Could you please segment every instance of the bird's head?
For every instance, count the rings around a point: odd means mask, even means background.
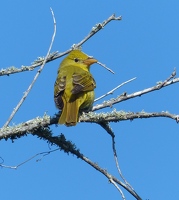
[[[87,55],[81,51],[79,50],[72,50],[68,55],[62,62],[61,65],[64,66],[70,65],[80,67],[84,69],[85,70],[89,70],[90,65],[91,65],[97,62],[97,60],[92,57]]]

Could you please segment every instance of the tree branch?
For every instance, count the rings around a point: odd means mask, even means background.
[[[106,122],[116,122],[128,120],[138,119],[147,118],[164,117],[170,118],[174,120],[178,123],[179,121],[179,115],[172,114],[168,112],[158,112],[148,113],[143,111],[141,112],[136,112],[138,113],[120,111],[113,110],[112,112],[104,113],[92,113],[94,112],[87,113],[82,113],[84,114],[80,117],[80,121],[83,122],[93,122],[97,123]]]
[[[46,63],[50,62],[63,56],[67,54],[72,50],[77,47],[81,46],[83,44],[90,38],[103,28],[110,22],[114,20],[121,20],[122,18],[121,16],[117,17],[116,18],[114,14],[109,17],[109,18],[105,20],[101,23],[95,25],[87,36],[83,39],[77,44],[75,44],[69,49],[61,53],[58,53],[58,51],[52,53],[48,55],[47,59],[46,59]],[[17,68],[13,66],[6,69],[4,69],[0,70],[0,76],[13,74],[16,73],[27,71],[31,71],[35,69],[35,68],[40,66],[43,65],[44,60],[45,58],[43,57],[38,57],[38,59],[34,61],[32,65],[30,66],[22,66],[21,68]]]
[[[45,140],[52,145],[56,145],[61,148],[60,149],[69,154],[69,153],[73,153],[71,154],[76,155],[76,157],[81,159],[98,171],[104,175],[109,179],[109,181],[114,183],[114,182],[120,185],[125,189],[138,200],[141,200],[137,193],[136,193],[132,190],[125,185],[127,184],[125,184],[112,175],[106,170],[105,170],[95,163],[93,162],[88,158],[83,155],[76,147],[76,146],[69,141],[68,142],[63,134],[62,134],[59,136],[54,136],[54,138],[51,134],[51,130],[49,133],[49,129],[44,128],[40,128],[35,131],[34,131],[33,135],[37,135],[38,137],[43,139]],[[117,189],[119,188],[117,187],[116,187]],[[115,183],[114,185],[116,186]]]
[[[168,113],[170,112],[155,112],[151,113],[143,112],[145,111],[135,113],[129,112],[119,111],[113,110],[112,112],[108,113],[95,113],[91,112],[89,113],[85,113],[80,117],[80,121],[82,122],[99,123],[99,124],[109,122],[117,122],[127,120],[140,119],[144,118],[165,117],[175,120],[178,124],[179,120],[179,115]],[[51,117],[45,114],[42,118],[38,117],[34,119],[28,121],[17,125],[15,126],[5,127],[0,129],[0,140],[5,139],[5,140],[10,139],[14,140],[30,133],[32,133],[36,130],[41,127],[47,127],[50,125],[57,124],[59,117],[58,115],[54,117],[51,118]]]
[[[95,102],[111,94],[113,94],[113,92],[121,87],[126,84],[136,79],[136,77],[135,77],[131,79],[122,83],[110,91],[103,95],[95,99],[94,102]]]
[[[136,98],[134,97],[139,97],[145,94],[152,92],[156,90],[159,90],[165,87],[179,82],[179,78],[173,78],[175,79],[166,82],[166,81],[160,83],[152,87],[136,92],[133,93],[128,95],[129,94],[125,93],[117,97],[117,98],[106,101],[104,103],[97,105],[93,106],[92,112],[93,111],[97,110],[108,107],[113,107],[111,106],[120,102],[125,101],[129,99]]]
[[[27,90],[24,94],[23,96],[15,108],[15,110],[14,108],[9,118],[5,124],[4,127],[8,126],[10,122],[14,116],[15,114],[18,110],[22,104],[25,100],[26,98],[33,86],[43,69],[46,63],[48,57],[50,53],[54,40],[56,33],[56,22],[54,14],[52,9],[50,8],[52,14],[54,25],[54,30],[51,41],[47,54],[44,60],[43,61],[42,65],[36,74],[32,82],[29,86]]]
[[[121,170],[119,166],[119,162],[118,161],[116,148],[115,143],[115,135],[110,126],[108,122],[104,123],[103,121],[102,123],[98,124],[102,126],[101,127],[105,129],[107,133],[111,136],[112,140],[112,147],[114,158],[118,172],[120,176],[125,183],[127,187],[128,187],[135,192],[135,191],[132,187],[127,181],[124,177]]]

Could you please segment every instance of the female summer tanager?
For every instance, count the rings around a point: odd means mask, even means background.
[[[74,126],[78,122],[78,118],[79,112],[84,111],[89,111],[92,107],[94,99],[94,90],[96,86],[95,81],[89,71],[90,65],[97,62],[97,60],[87,55],[79,50],[72,50],[68,55],[61,63],[59,68],[57,78],[54,87],[54,100],[57,108],[63,111],[62,112],[58,122],[60,124],[64,124],[67,126]]]

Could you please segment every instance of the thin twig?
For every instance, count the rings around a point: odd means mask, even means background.
[[[125,183],[129,188],[135,192],[131,185],[130,185],[124,177],[121,170],[119,166],[118,158],[117,157],[117,153],[115,145],[115,135],[113,131],[109,125],[109,124],[108,122],[104,123],[106,122],[102,123],[104,122],[100,123],[99,123],[106,131],[111,137],[112,139],[112,146],[114,158],[116,165],[118,171],[120,176]]]
[[[2,164],[0,164],[0,167],[12,169],[16,169],[30,161],[36,157],[40,155],[42,155],[42,157],[40,159],[36,160],[37,162],[41,160],[43,158],[51,153],[56,151],[60,149],[58,148],[50,151],[38,153],[26,160],[15,166],[10,166]]]
[[[136,79],[136,77],[135,77],[131,79],[125,82],[124,82],[113,89],[105,94],[95,99],[94,102],[95,102],[111,94],[113,94],[114,91],[126,84]]]
[[[113,136],[112,138],[112,142],[114,157],[116,165],[118,171],[120,176],[125,183],[129,188],[135,192],[135,190],[133,188],[127,181],[124,177],[121,170],[119,166],[118,157],[117,159],[117,154],[115,146],[115,140]]]
[[[165,85],[165,84],[176,76],[176,68],[174,68],[174,70],[170,76],[163,82],[159,84],[158,89],[159,89]]]
[[[114,71],[113,72],[110,68],[106,67],[106,65],[101,63],[101,62],[98,61],[97,64],[98,64],[106,69],[110,72],[114,74],[115,74]]]
[[[54,30],[51,41],[47,54],[44,60],[43,59],[43,63],[42,65],[36,74],[32,82],[29,86],[27,90],[24,94],[23,96],[11,114],[9,118],[5,124],[4,127],[7,127],[14,116],[15,114],[18,110],[26,98],[33,86],[43,69],[46,63],[48,57],[50,53],[54,40],[56,33],[56,22],[54,14],[52,8],[50,8],[52,14],[54,25]]]
[[[102,122],[98,123],[101,127],[105,129],[108,134],[113,138],[115,137],[115,135],[113,131],[108,122]]]
[[[122,191],[118,186],[114,180],[112,179],[108,180],[115,186],[120,193],[122,197],[123,200],[127,200],[126,199]]]

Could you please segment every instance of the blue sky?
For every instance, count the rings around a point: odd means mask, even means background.
[[[0,39],[1,64],[0,68],[6,68],[12,66],[30,65],[38,56],[45,56],[49,46],[53,32],[53,22],[49,7],[53,9],[57,24],[57,32],[52,51],[62,52],[68,49],[74,44],[82,40],[90,31],[94,25],[101,22],[114,13],[123,17],[122,21],[113,21],[83,45],[83,51],[99,60],[115,71],[115,76],[96,64],[92,66],[91,71],[97,83],[97,87],[95,91],[96,97],[100,96],[121,83],[134,77],[138,79],[119,89],[112,95],[104,99],[114,98],[124,92],[130,93],[141,90],[155,85],[157,81],[163,81],[170,76],[175,67],[178,73],[179,57],[179,42],[178,38],[179,32],[179,4],[177,0],[169,1],[165,0],[161,1],[132,1],[112,0],[84,1],[80,0],[74,1],[44,1],[40,0],[35,2],[6,0],[1,3],[0,22],[1,26]],[[141,119],[110,124],[116,135],[116,145],[120,167],[126,179],[143,199],[158,200],[178,199],[179,169],[179,125],[170,119],[160,118],[153,119]],[[73,199],[84,200],[99,199],[121,199],[120,195],[114,186],[102,175],[82,161],[71,155],[67,155],[60,151],[56,151],[37,163],[35,159],[23,165],[16,170],[1,168],[0,172],[2,181],[0,197],[5,200],[14,199]],[[52,127],[54,135],[64,134],[67,139],[75,143],[82,153],[114,175],[119,177],[114,161],[111,145],[111,137],[97,124],[80,123],[76,126],[69,128],[64,126]],[[26,100],[12,121],[11,125],[20,123],[34,118],[38,116],[43,116],[45,111],[52,116],[57,112],[53,99],[53,87],[58,67],[62,59],[61,58],[47,64]],[[158,91],[114,105],[112,109],[105,109],[97,112],[113,111],[113,109],[136,112],[144,111],[149,112],[155,112],[168,111],[175,114],[179,113],[178,103],[179,97],[177,84]],[[0,125],[3,125],[29,85],[36,73],[37,69],[31,72],[25,72],[8,76],[0,77],[1,93],[1,116]],[[49,150],[48,143],[29,135],[14,142],[8,141],[1,141],[0,150],[0,155],[4,160],[4,164],[13,166],[18,164],[38,153]],[[134,198],[123,190],[127,200]]]

